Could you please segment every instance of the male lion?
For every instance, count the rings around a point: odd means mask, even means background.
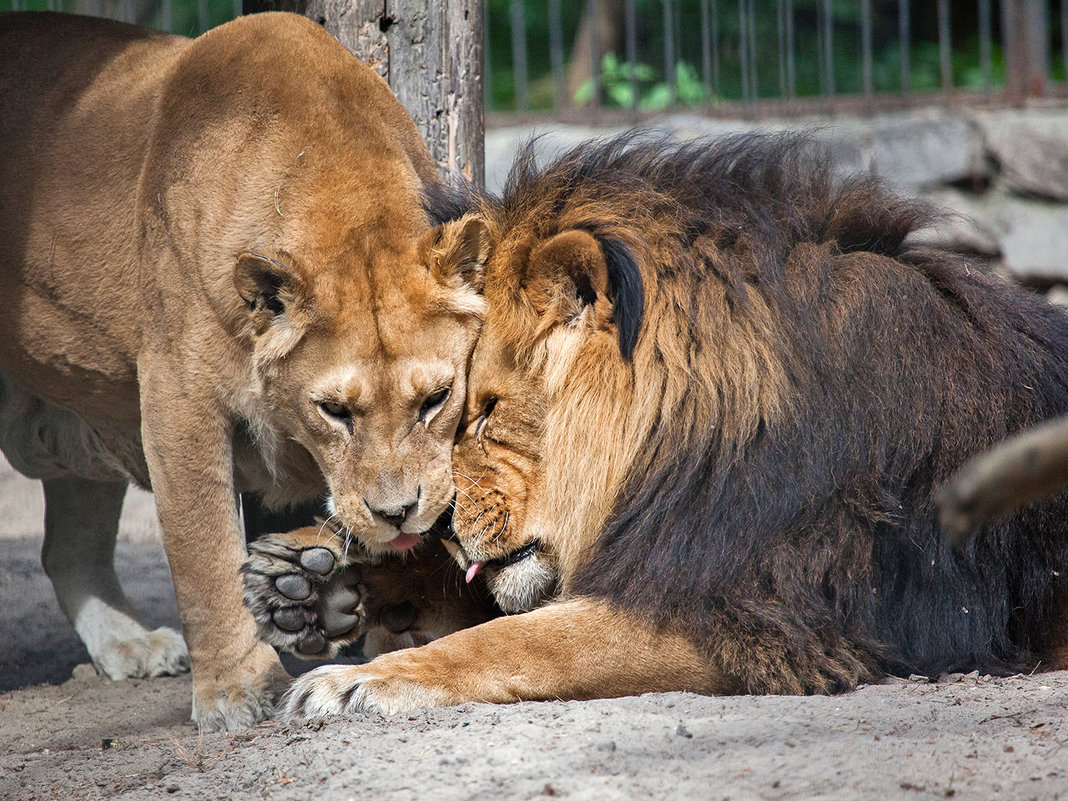
[[[122,593],[111,562],[122,497],[130,480],[153,489],[194,678],[193,719],[206,728],[244,727],[268,712],[274,684],[287,678],[271,648],[257,640],[254,621],[243,609],[239,570],[245,555],[234,492],[251,488],[276,507],[315,498],[330,490],[338,519],[373,551],[407,550],[443,511],[453,494],[450,454],[465,392],[465,371],[484,303],[471,284],[488,244],[481,223],[432,231],[420,197],[440,180],[412,122],[383,81],[311,21],[295,15],[268,14],[238,19],[192,41],[106,21],[51,14],[12,14],[0,16],[0,298],[0,446],[19,471],[44,480],[46,512],[43,561],[59,600],[99,668],[113,678],[178,672],[188,657],[182,639],[170,629],[146,631]]]
[[[1058,665],[1047,660],[1064,638],[1066,496],[1015,514],[955,552],[938,535],[935,489],[970,455],[1024,426],[1068,411],[1068,321],[1062,311],[948,254],[910,250],[905,237],[927,219],[925,209],[887,194],[870,176],[834,183],[826,158],[805,139],[749,136],[678,147],[626,139],[581,147],[540,171],[522,158],[500,203],[481,202],[496,243],[486,274],[487,317],[472,359],[465,416],[453,461],[459,497],[453,523],[467,575],[485,574],[500,606],[515,613],[364,665],[323,667],[296,680],[283,704],[294,715],[532,699],[607,697],[652,691],[716,693],[820,693],[844,690],[889,674]]]

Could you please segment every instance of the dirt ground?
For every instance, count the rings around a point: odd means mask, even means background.
[[[1001,678],[953,676],[942,682],[896,681],[833,697],[702,697],[686,694],[651,695],[610,701],[527,703],[499,707],[476,704],[391,717],[367,716],[315,720],[301,724],[265,723],[246,732],[198,736],[190,722],[189,677],[114,682],[98,677],[56,602],[38,561],[42,508],[40,487],[0,465],[0,799],[306,799],[481,799],[565,797],[571,799],[915,799],[941,797],[972,799],[1068,799],[1068,672]],[[130,493],[117,558],[128,592],[153,625],[177,622],[172,590],[148,494]]]

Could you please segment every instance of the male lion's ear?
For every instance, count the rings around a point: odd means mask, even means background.
[[[233,274],[233,282],[239,294],[252,311],[276,316],[285,313],[287,304],[292,301],[298,288],[299,280],[294,272],[276,259],[257,253],[245,252],[238,257]]]
[[[570,316],[577,316],[587,306],[593,307],[596,320],[614,323],[618,333],[620,350],[625,360],[632,357],[642,322],[644,289],[637,261],[629,247],[619,239],[607,236],[597,236],[587,230],[573,229],[558,234],[534,248],[529,257],[526,285],[542,314],[554,303],[563,303],[571,308]]]
[[[484,218],[476,214],[467,214],[457,220],[440,225],[424,234],[420,242],[419,249],[429,269],[444,284],[450,287],[460,282],[480,293],[483,289],[485,267],[491,253],[492,245],[489,228]]]

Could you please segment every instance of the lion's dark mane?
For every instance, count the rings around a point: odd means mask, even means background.
[[[775,346],[787,370],[791,390],[785,414],[740,445],[724,447],[718,430],[687,431],[693,420],[664,417],[646,440],[598,544],[570,591],[607,598],[624,608],[696,632],[740,691],[769,692],[838,690],[886,672],[937,674],[948,669],[994,670],[1035,663],[1050,646],[1054,598],[1068,564],[1068,504],[1064,495],[988,528],[960,552],[942,545],[932,494],[968,456],[1035,422],[1068,412],[1068,319],[1064,312],[953,255],[910,249],[905,238],[931,218],[924,206],[894,197],[870,177],[837,182],[822,151],[805,138],[751,135],[679,146],[628,137],[577,149],[541,170],[526,153],[514,171],[499,211],[509,220],[574,206],[577,194],[591,199],[591,210],[608,205],[672,217],[678,259],[640,267],[667,281],[685,271],[697,292],[705,281],[728,287],[732,320],[745,321],[753,291],[775,310]],[[641,306],[614,310],[618,327],[641,327]],[[713,241],[721,257],[702,260],[694,247],[697,240]],[[619,216],[600,222],[592,211],[587,226],[619,232]],[[717,341],[694,327],[702,348],[717,348]],[[641,223],[634,223],[631,241],[642,236]]]

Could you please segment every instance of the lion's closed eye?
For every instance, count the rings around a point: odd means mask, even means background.
[[[482,415],[476,420],[475,425],[474,433],[477,441],[481,444],[482,440],[482,433],[490,416],[497,405],[498,397],[491,397],[486,402],[483,408]]]

